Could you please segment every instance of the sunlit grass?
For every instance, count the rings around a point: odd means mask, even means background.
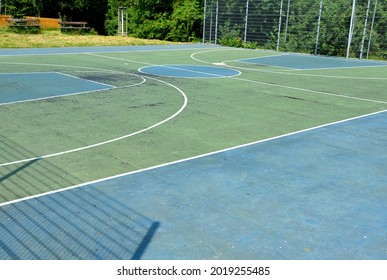
[[[114,46],[137,45],[146,45],[167,44],[171,42],[156,40],[149,40],[120,36],[109,36],[87,35],[73,35],[63,34],[59,31],[55,30],[48,31],[44,31],[40,34],[21,34],[10,32],[4,29],[0,29],[0,48],[37,48],[64,47],[87,46]]]

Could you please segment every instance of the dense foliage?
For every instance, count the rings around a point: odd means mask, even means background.
[[[136,37],[151,39],[158,39],[176,41],[193,41],[201,37],[201,27],[203,15],[203,0],[128,0],[124,1],[116,0],[108,0],[108,11],[106,23],[106,28],[107,34],[116,34],[118,25],[117,18],[117,11],[119,6],[124,6],[128,8],[129,20],[129,30],[130,34]]]
[[[60,18],[64,20],[83,21],[87,21],[89,25],[99,32],[100,34],[104,34],[104,22],[108,0],[2,0],[6,5],[7,13],[15,17],[32,16],[37,16],[53,18]]]
[[[100,34],[113,35],[117,34],[118,22],[117,16],[118,7],[126,7],[128,11],[128,19],[129,35],[139,38],[189,42],[202,39],[204,0],[2,0],[3,6],[7,4],[7,13],[17,17],[21,17],[26,15],[33,16],[51,17],[69,20],[86,21]],[[247,0],[218,0],[223,9],[220,19],[218,39],[221,44],[236,46],[262,46],[274,49],[277,42],[279,5],[281,0],[249,0],[251,23],[247,43],[243,41],[244,19]],[[316,28],[320,1],[316,0],[284,0],[284,17],[287,3],[291,3],[291,11],[288,24],[287,35],[281,37],[281,49],[305,52],[314,49]],[[321,23],[319,53],[331,55],[342,55],[345,50],[345,42],[348,36],[348,29],[352,5],[352,0],[324,0],[324,12]],[[379,0],[377,16],[373,33],[372,50],[387,57],[387,1]],[[361,26],[364,21],[368,0],[357,0],[357,15],[357,26]],[[362,28],[356,28],[353,40],[354,44],[359,45],[362,38]],[[206,0],[207,5],[216,6],[217,0]],[[375,0],[371,0],[372,4],[370,13],[371,17]]]
[[[7,9],[7,13],[16,17],[31,16],[51,17],[77,21],[87,21],[99,34],[116,35],[118,25],[117,14],[119,6],[124,6],[128,8],[129,20],[129,31],[132,36],[150,39],[163,39],[174,41],[194,41],[201,37],[201,28],[203,13],[203,0],[2,0],[6,1]]]

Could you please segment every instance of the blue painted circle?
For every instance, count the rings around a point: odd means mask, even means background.
[[[232,69],[220,67],[211,66],[189,65],[177,65],[164,65],[150,66],[144,67],[139,69],[139,72],[146,74],[158,76],[168,77],[187,78],[220,78],[236,76],[240,75],[240,72]]]

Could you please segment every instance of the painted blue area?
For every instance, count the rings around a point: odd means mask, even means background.
[[[14,49],[0,49],[0,56],[28,55],[40,55],[63,54],[70,54],[93,53],[99,53],[122,52],[147,51],[175,50],[211,48],[219,47],[214,45],[200,44],[179,44],[177,45],[171,44],[167,45],[158,45],[136,46],[120,46],[98,47],[78,47],[56,48],[36,48]]]
[[[43,197],[5,207],[0,212],[0,259],[131,259],[140,258],[144,249],[147,236],[152,236],[160,224],[136,212],[125,201],[114,199],[114,194],[106,190],[102,192],[94,188],[84,188]]]
[[[242,62],[254,64],[289,68],[303,70],[323,69],[336,68],[361,67],[380,66],[387,66],[386,62],[373,61],[367,60],[362,60],[348,59],[329,57],[306,55],[289,54],[280,55],[240,60]]]
[[[227,68],[210,66],[190,65],[167,65],[149,66],[138,69],[140,73],[158,76],[168,77],[187,78],[217,78],[230,77],[240,75],[240,72],[232,69]]]
[[[224,152],[92,184],[80,188],[0,207],[0,259],[39,259],[43,258],[66,259],[94,259],[105,258],[128,259],[134,256],[144,259],[381,259],[387,259],[386,243],[387,233],[387,111],[378,114]]]
[[[29,73],[7,74],[0,74],[0,104],[19,102],[28,100],[32,100],[65,95],[86,92],[112,88],[111,86],[91,81],[54,72],[50,72],[46,73]]]

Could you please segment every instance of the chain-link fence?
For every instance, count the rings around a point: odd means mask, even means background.
[[[203,31],[203,42],[207,42],[232,46],[259,47],[283,51],[301,52],[314,54],[366,58],[387,58],[387,1],[375,0],[232,0],[205,0]]]

